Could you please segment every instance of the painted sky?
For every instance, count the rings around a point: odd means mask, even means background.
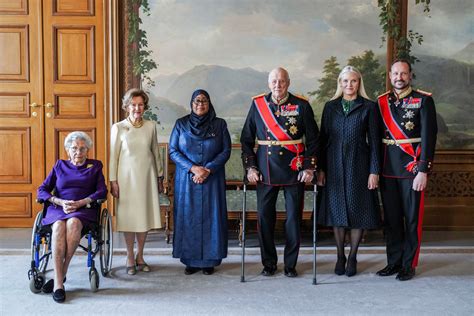
[[[292,73],[298,72],[299,77],[320,77],[324,60],[333,55],[338,57],[339,62],[344,63],[350,56],[361,53],[368,48],[378,53],[383,53],[386,48],[380,48],[381,31],[379,27],[377,1],[359,0],[330,1],[314,0],[296,0],[290,1],[274,0],[150,0],[151,17],[143,17],[154,59],[158,62],[159,66],[151,76],[182,73],[199,64],[214,64],[237,68],[251,67],[260,71],[268,71],[278,65],[285,66]],[[415,51],[448,56],[460,50],[473,40],[473,28],[472,15],[465,13],[473,11],[473,0],[436,1],[431,3],[430,19],[422,9],[422,4],[415,7],[414,0],[410,0],[409,28],[414,28],[425,36],[425,41],[421,47],[415,47]]]
[[[292,73],[296,72],[307,77],[319,76],[325,59],[332,55],[337,56],[340,61],[345,61],[349,56],[361,53],[367,49],[383,52],[380,46],[381,31],[378,22],[376,2],[363,0],[338,1],[295,0],[291,1],[271,0],[256,1],[246,0],[158,0],[150,2],[152,16],[143,18],[155,59],[159,64],[159,68],[153,75],[162,74],[181,73],[199,64],[216,64],[236,68],[251,67],[260,71],[267,71],[279,65],[283,65]]]
[[[473,18],[474,6],[474,1],[470,0],[451,0],[447,1],[431,1],[431,11],[424,14],[422,5],[415,5],[415,1],[409,1],[408,29],[412,29],[422,34],[424,38],[424,42],[421,46],[417,45],[413,48],[415,52],[420,52],[424,54],[435,55],[445,57],[449,57],[466,47],[470,43],[474,41],[474,22]]]

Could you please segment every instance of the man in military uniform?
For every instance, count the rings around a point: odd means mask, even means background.
[[[409,280],[414,277],[419,255],[424,207],[424,191],[427,185],[427,174],[431,171],[437,136],[437,125],[435,105],[430,93],[412,89],[410,84],[412,77],[411,64],[406,60],[397,60],[392,63],[389,75],[393,89],[378,97],[378,104],[384,127],[382,138],[384,154],[381,182],[381,191],[384,210],[384,217],[387,257],[388,265],[376,273],[380,276],[389,276],[397,273],[397,279],[401,281]]]
[[[249,182],[257,184],[258,231],[263,267],[262,274],[266,276],[274,275],[277,269],[277,254],[274,242],[274,232],[276,220],[276,203],[279,190],[283,188],[284,192],[287,218],[285,223],[286,239],[284,254],[284,272],[287,277],[297,277],[296,266],[300,242],[300,232],[301,218],[304,199],[304,183],[312,181],[316,164],[316,154],[319,130],[314,118],[313,110],[306,99],[287,92],[290,82],[288,72],[282,68],[276,68],[270,72],[268,82],[271,93],[254,97],[241,135],[242,153],[243,162]],[[259,144],[256,152],[254,151],[255,143]]]

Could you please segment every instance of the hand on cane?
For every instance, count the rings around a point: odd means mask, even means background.
[[[247,172],[247,180],[251,183],[253,184],[259,181],[262,181],[262,176],[257,169],[253,168],[249,168]]]
[[[314,176],[314,170],[312,169],[307,169],[300,171],[298,175],[298,181],[305,183],[309,183],[313,180]]]

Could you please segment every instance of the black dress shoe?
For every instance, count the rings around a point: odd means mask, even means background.
[[[201,270],[201,269],[196,267],[186,266],[185,271],[184,270],[185,275],[190,275],[195,273]]]
[[[335,267],[334,271],[336,275],[341,275],[345,274],[346,257],[344,256],[338,256],[338,258]]]
[[[397,273],[401,270],[401,266],[397,265],[392,265],[390,264],[385,267],[377,272],[376,274],[380,276],[389,276],[393,275]]]
[[[57,289],[53,294],[53,300],[58,303],[63,303],[65,301],[66,297],[66,293],[64,289]]]
[[[48,294],[53,292],[54,288],[54,279],[50,279],[44,284],[42,288],[42,292]],[[63,283],[66,282],[66,277],[64,277]]]
[[[412,279],[415,275],[415,269],[411,267],[405,267],[401,269],[396,278],[397,279],[401,281],[406,281]]]
[[[291,278],[296,277],[297,277],[298,274],[295,268],[291,268],[285,267],[284,270],[284,275]]]
[[[261,274],[265,276],[273,276],[277,270],[276,264],[272,266],[264,266],[263,270],[262,270]]]
[[[215,270],[214,267],[209,267],[201,269],[203,270],[203,274],[206,275],[211,275],[213,274]]]
[[[345,272],[346,276],[350,277],[354,276],[357,272],[357,261],[355,257],[353,258],[349,257],[347,264],[346,270]]]

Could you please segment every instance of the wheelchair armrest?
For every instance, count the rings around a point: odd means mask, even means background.
[[[107,199],[98,199],[94,202],[99,205],[100,205],[107,201]]]

